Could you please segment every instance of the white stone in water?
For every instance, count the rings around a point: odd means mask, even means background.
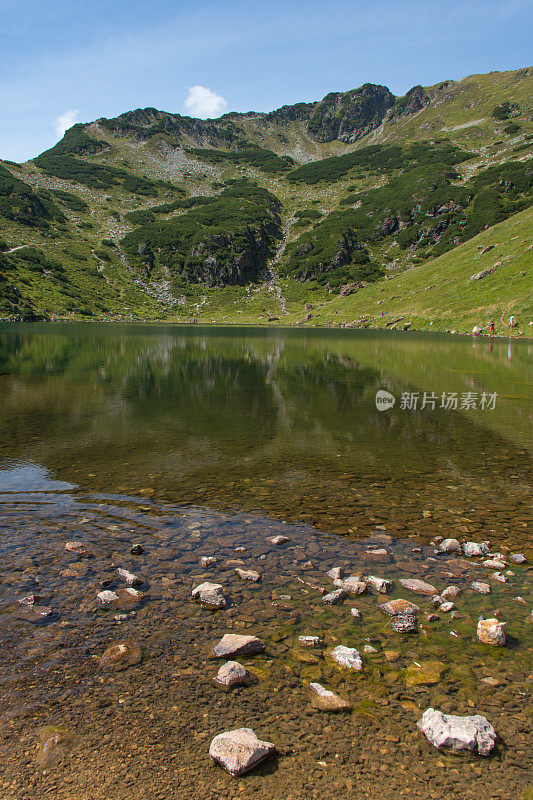
[[[490,558],[483,561],[482,564],[485,567],[495,569],[497,570],[505,568],[505,561],[497,558]]]
[[[113,591],[109,590],[105,590],[97,593],[97,598],[101,603],[106,604],[117,601],[119,598],[117,594]]]
[[[143,597],[144,595],[143,593],[132,587],[128,587],[124,590],[119,591],[123,591],[124,595],[126,595],[131,597],[135,599],[139,599]]]
[[[255,582],[260,581],[260,573],[254,570],[247,570],[239,568],[235,569],[236,574],[244,580]]]
[[[480,641],[484,643],[496,646],[505,646],[507,642],[507,624],[495,618],[491,618],[489,619],[480,619],[477,628],[477,635]]]
[[[407,588],[416,593],[428,595],[433,595],[433,596],[437,594],[437,589],[432,585],[424,581],[417,579],[399,579],[399,583],[406,588]]]
[[[345,579],[334,580],[334,584],[340,588],[344,589],[349,595],[357,596],[366,592],[367,588],[367,584],[361,580],[360,576],[350,576]]]
[[[500,582],[505,583],[507,582],[507,578],[501,572],[495,571],[497,572],[492,573],[491,577],[496,580]]]
[[[420,608],[416,605],[408,601],[401,598],[394,599],[386,603],[379,605],[380,610],[392,616],[400,614],[407,614],[414,615],[420,613]]]
[[[488,554],[489,550],[489,543],[487,542],[475,543],[477,542],[467,542],[463,544],[463,552],[466,557],[480,557]]]
[[[200,565],[204,567],[208,567],[213,565],[216,564],[217,560],[215,557],[211,556],[203,556],[199,558],[200,564]]]
[[[381,593],[388,593],[392,589],[393,585],[393,581],[381,578],[373,575],[363,577],[363,581],[365,582],[377,591]]]
[[[229,633],[224,635],[218,643],[212,647],[211,654],[216,657],[222,657],[230,655],[238,655],[251,654],[264,651],[265,647],[264,643],[259,639],[252,635],[242,635]]]
[[[436,748],[446,748],[458,752],[464,751],[475,752],[482,756],[488,756],[493,749],[497,738],[495,730],[485,717],[477,715],[463,717],[445,714],[433,708],[428,708],[416,725]]]
[[[249,672],[240,664],[235,661],[229,661],[220,667],[217,674],[214,679],[215,683],[228,688],[248,682]]]
[[[491,588],[489,584],[483,582],[477,581],[473,581],[470,587],[477,592],[483,594],[487,594],[491,593]]]
[[[327,575],[334,580],[341,580],[344,574],[344,571],[342,567],[334,567],[327,572]]]
[[[271,537],[267,537],[267,540],[271,542],[274,545],[280,545],[290,541],[289,537],[282,535],[278,535]]]
[[[377,653],[378,652],[377,649],[372,646],[368,644],[366,644],[363,649],[364,653],[371,654]]]
[[[445,539],[439,544],[438,549],[442,552],[448,553],[457,552],[461,552],[461,546],[460,542],[456,539],[452,538]]]
[[[259,739],[251,728],[241,728],[222,733],[214,737],[210,745],[209,754],[213,760],[220,764],[227,772],[234,776],[239,776],[247,772],[276,751],[276,747],[271,743]]]
[[[510,559],[513,563],[518,564],[528,563],[526,558],[523,554],[519,553],[513,553],[510,555]]]
[[[301,645],[309,647],[316,647],[320,646],[322,640],[320,636],[305,635],[300,637],[299,635],[298,640]]]
[[[439,610],[446,613],[447,612],[451,612],[455,607],[454,603],[450,601],[451,602],[445,602],[440,605]]]
[[[130,586],[137,587],[143,584],[143,579],[130,572],[127,570],[118,567],[117,571],[120,577]]]
[[[355,607],[352,607],[350,611],[351,615],[354,619],[362,619],[362,614],[360,610]]]
[[[344,589],[340,588],[327,594],[322,597],[322,602],[333,605],[338,604],[344,601],[347,597],[347,593]]]
[[[324,711],[342,711],[349,710],[351,706],[348,702],[333,692],[327,689],[318,683],[312,681],[309,686],[311,697],[311,703],[314,708]]]
[[[339,645],[333,649],[330,654],[333,660],[343,668],[359,671],[364,667],[360,653],[354,648],[347,647],[342,645]]]
[[[443,597],[439,595],[435,595],[437,596],[432,597],[430,602],[434,608],[440,607],[441,604],[445,601]]]
[[[451,585],[446,588],[441,594],[441,596],[444,600],[449,601],[456,599],[462,592],[462,590],[459,586]]]
[[[223,594],[223,588],[221,585],[208,582],[204,582],[196,587],[192,590],[192,598],[200,602],[202,605],[217,609],[224,608],[227,604]]]

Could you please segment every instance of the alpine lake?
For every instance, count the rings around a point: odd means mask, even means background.
[[[158,800],[397,798],[531,799],[532,562],[531,493],[532,342],[411,333],[149,325],[0,323],[0,795],[1,799]],[[490,757],[435,748],[415,725],[428,707],[453,715],[484,715],[499,736]],[[218,733],[244,727],[276,746],[277,752],[242,777],[232,777],[209,757],[210,742]],[[265,646],[259,653],[234,656],[247,672],[246,682],[227,691],[212,681],[223,661],[210,650],[226,633],[257,636]],[[400,597],[419,607],[405,633],[380,606]],[[479,641],[478,619],[494,618],[507,624],[507,643],[501,647]],[[314,707],[309,683],[318,683],[346,700],[346,709],[333,713]],[[329,604],[322,599],[355,574],[367,589]],[[358,649],[363,669],[344,669],[330,655],[338,645]],[[203,583],[219,584],[222,608],[194,600],[191,591]],[[420,580],[436,590],[416,593],[399,581]],[[466,556],[465,542],[487,543],[481,556]],[[395,398],[377,408],[379,389]],[[488,593],[476,592],[471,583],[488,584]]]

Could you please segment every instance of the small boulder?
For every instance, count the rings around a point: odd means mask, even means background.
[[[507,624],[495,618],[491,618],[489,619],[480,619],[477,628],[477,635],[480,641],[484,643],[496,646],[505,646],[507,642]]]
[[[445,748],[457,752],[473,752],[483,756],[489,755],[494,748],[497,737],[495,730],[485,717],[477,715],[463,717],[445,714],[433,708],[428,708],[417,723],[417,727],[421,730],[429,741],[437,748]]]
[[[322,597],[322,602],[333,605],[341,603],[345,600],[347,596],[347,592],[343,588],[339,588],[339,589],[327,594]]]
[[[202,556],[199,560],[201,566],[205,568],[212,566],[216,564],[217,560],[215,557],[211,556]]]
[[[109,590],[103,590],[97,594],[97,598],[103,605],[107,605],[111,603],[119,600],[119,596],[116,592]]]
[[[114,644],[106,649],[100,658],[99,663],[102,668],[112,671],[122,671],[128,667],[140,663],[142,656],[141,646],[136,641],[125,641]]]
[[[129,586],[138,587],[144,583],[143,579],[130,572],[127,570],[119,568],[117,570],[119,577],[123,579]]]
[[[417,631],[417,619],[415,615],[409,614],[398,614],[392,618],[390,625],[393,631],[397,633],[413,633]]]
[[[420,608],[416,605],[404,599],[398,598],[381,605],[379,605],[380,610],[391,616],[406,614],[415,615],[420,613]]]
[[[222,733],[214,737],[210,745],[209,754],[214,761],[218,763],[233,776],[243,775],[276,751],[276,747],[271,743],[259,739],[251,728],[241,728]]]
[[[65,550],[73,553],[80,558],[86,558],[92,556],[92,552],[88,550],[83,541],[76,540],[72,540],[65,543]]]
[[[444,590],[441,594],[441,597],[446,601],[450,601],[455,600],[462,592],[462,590],[459,586],[451,585]]]
[[[227,602],[223,594],[223,588],[221,585],[208,582],[204,582],[196,587],[192,591],[192,598],[200,603],[204,607],[215,609],[221,609],[226,607]]]
[[[215,657],[222,657],[232,655],[237,655],[252,654],[264,651],[265,647],[264,643],[257,637],[250,635],[244,635],[227,633],[223,636],[217,644],[212,647],[211,654]]]
[[[497,570],[504,569],[506,565],[504,561],[498,558],[490,558],[483,561],[482,564],[485,567]]]
[[[341,580],[334,580],[335,585],[344,590],[349,594],[353,596],[357,596],[366,592],[367,586],[365,582],[361,581],[360,576],[349,576],[348,578]]]
[[[254,570],[247,570],[239,568],[235,568],[235,573],[242,579],[248,581],[256,582],[260,580],[260,573]]]
[[[369,585],[373,588],[380,593],[387,593],[392,590],[393,585],[393,581],[381,578],[377,576],[370,575],[363,578],[364,582]]]
[[[343,575],[344,575],[344,571],[342,567],[334,567],[327,572],[327,575],[334,581],[342,579]]]
[[[442,552],[446,553],[461,552],[461,546],[460,542],[456,539],[452,538],[447,538],[442,541],[439,545],[438,549]]]
[[[478,543],[474,542],[467,542],[463,544],[463,552],[466,557],[480,557],[488,554],[489,550],[489,543],[487,542]]]
[[[359,671],[364,667],[360,653],[354,648],[347,647],[342,645],[339,645],[333,649],[330,654],[332,659],[341,667],[347,669]]]
[[[527,563],[527,559],[524,554],[518,553],[512,553],[509,557],[512,562],[516,564],[522,564]]]
[[[483,582],[477,581],[471,582],[471,588],[475,591],[481,594],[491,594],[491,588],[489,584]]]
[[[417,579],[399,579],[399,583],[404,587],[416,593],[420,594],[429,595],[433,596],[437,594],[437,589],[432,585],[424,581]]]
[[[352,618],[359,620],[362,619],[362,614],[360,610],[355,607],[351,607],[350,611]]]
[[[235,661],[228,661],[223,665],[221,666],[213,680],[216,685],[224,689],[229,689],[235,686],[246,684],[249,680],[250,674],[242,665]]]
[[[334,712],[341,711],[346,711],[351,709],[351,705],[345,700],[338,695],[319,684],[314,682],[309,684],[311,706],[317,710]]]
[[[298,641],[302,646],[309,647],[320,647],[322,640],[320,636],[304,635],[298,637]]]
[[[271,542],[272,545],[278,546],[287,542],[290,541],[289,537],[282,535],[278,535],[271,537],[267,537],[267,540]]]

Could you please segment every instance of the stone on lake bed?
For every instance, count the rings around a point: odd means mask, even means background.
[[[436,660],[429,660],[421,662],[415,662],[407,668],[405,675],[406,686],[411,687],[438,684],[447,668],[443,662]]]
[[[363,577],[364,582],[380,593],[388,593],[392,589],[393,585],[393,581],[381,578],[373,575]]]
[[[335,585],[344,590],[350,595],[357,596],[366,592],[367,587],[366,583],[361,580],[359,576],[350,576],[345,579],[339,579],[334,581]]]
[[[391,616],[395,616],[399,614],[407,614],[414,615],[420,613],[420,608],[416,605],[404,599],[399,598],[391,600],[384,604],[378,606],[380,610]]]
[[[490,577],[494,578],[493,579],[503,583],[507,583],[507,577],[500,572],[499,571],[495,571]]]
[[[497,558],[490,558],[483,561],[482,564],[484,567],[491,568],[497,570],[506,568],[505,561]]]
[[[478,543],[474,542],[467,542],[463,544],[463,552],[466,557],[480,557],[488,554],[489,550],[489,543],[487,542]]]
[[[298,642],[302,645],[308,647],[320,647],[322,640],[320,636],[303,635],[298,637]]]
[[[366,644],[363,649],[364,653],[370,654],[374,654],[378,652],[378,650],[372,646],[368,644]]]
[[[354,648],[347,647],[342,645],[338,645],[330,653],[331,658],[340,666],[346,669],[355,670],[359,671],[364,667],[360,653]]]
[[[252,654],[264,651],[265,647],[264,643],[258,638],[252,635],[244,635],[228,633],[223,636],[217,644],[212,647],[211,654],[215,657],[222,657],[230,655],[237,655]]]
[[[461,552],[461,544],[457,539],[451,538],[443,539],[438,546],[439,551],[446,553]]]
[[[226,607],[227,603],[223,593],[223,588],[221,585],[208,582],[204,582],[196,587],[192,590],[192,598],[195,600],[200,602],[202,606],[215,609],[220,609]]]
[[[143,579],[130,572],[127,570],[118,567],[117,571],[120,577],[130,586],[137,587],[142,585],[144,581]]]
[[[455,605],[453,602],[449,601],[445,602],[440,605],[439,610],[445,613],[451,612],[455,609]]]
[[[456,599],[462,592],[462,590],[459,586],[451,585],[446,588],[442,593],[441,591],[441,596],[444,600],[449,601]]]
[[[103,604],[107,604],[118,601],[119,597],[117,593],[113,591],[109,590],[103,590],[97,594],[97,599]]]
[[[364,557],[365,561],[369,561],[382,564],[389,563],[391,559],[389,552],[384,548],[373,548],[364,552]]]
[[[282,535],[278,535],[271,537],[267,537],[267,540],[271,542],[274,545],[280,545],[290,541],[289,537]]]
[[[242,775],[250,770],[276,751],[276,747],[272,743],[260,740],[251,728],[241,728],[222,733],[214,737],[210,744],[209,753],[212,759],[218,763],[228,772],[234,776]]]
[[[512,562],[516,564],[520,564],[527,563],[527,559],[524,554],[518,553],[512,553],[509,557]]]
[[[418,628],[416,615],[412,614],[398,614],[392,618],[390,624],[393,631],[397,633],[412,633],[416,632]]]
[[[483,582],[477,581],[471,582],[471,588],[477,592],[481,594],[491,594],[491,588],[489,584]]]
[[[477,628],[477,635],[480,641],[486,644],[497,646],[505,646],[507,642],[507,626],[506,622],[502,622],[495,618],[488,619],[483,619],[479,620]]]
[[[437,589],[432,585],[426,582],[419,579],[406,579],[400,578],[399,582],[403,587],[408,589],[416,593],[420,594],[429,595],[433,596],[437,594]]]
[[[351,615],[354,619],[358,619],[358,620],[362,619],[362,614],[360,610],[353,606],[350,610]]]
[[[130,549],[130,554],[135,555],[140,555],[144,553],[145,549],[139,544],[134,544]]]
[[[129,666],[137,664],[141,661],[142,655],[141,647],[137,642],[131,641],[125,641],[114,644],[106,649],[100,658],[100,666],[113,671],[120,671],[125,669]]]
[[[204,567],[208,567],[213,565],[216,564],[217,560],[215,557],[211,556],[202,556],[199,560],[201,566]]]
[[[242,665],[235,661],[229,661],[220,667],[217,674],[213,679],[214,683],[222,688],[228,689],[238,685],[242,685],[248,682],[250,676],[247,670]]]
[[[428,708],[417,723],[417,727],[421,730],[429,741],[437,748],[445,748],[457,752],[476,752],[483,757],[490,754],[494,748],[497,737],[495,730],[485,717],[477,715],[463,717],[445,714],[433,708]]]
[[[338,711],[346,711],[351,709],[351,705],[345,700],[338,695],[322,686],[321,684],[312,681],[309,685],[311,703],[312,707],[318,710],[335,712]]]
[[[37,751],[37,762],[42,769],[48,769],[62,760],[70,749],[74,738],[72,733],[62,726],[49,725],[42,728],[39,732],[39,747]]]
[[[322,602],[333,605],[338,604],[344,601],[347,596],[347,592],[343,588],[339,588],[339,589],[327,594],[322,597]]]
[[[85,557],[89,557],[93,554],[85,546],[84,542],[77,540],[73,540],[66,542],[65,547],[66,551],[72,552],[76,555],[81,558]]]
[[[341,580],[344,574],[344,571],[342,567],[334,567],[327,572],[327,575],[333,580]]]
[[[235,568],[235,572],[241,579],[249,581],[256,582],[260,580],[260,573],[254,570],[247,570],[239,568]]]

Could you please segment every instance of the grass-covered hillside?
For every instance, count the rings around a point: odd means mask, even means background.
[[[11,318],[149,319],[322,324],[381,324],[382,316],[371,311],[373,301],[395,281],[408,280],[434,268],[441,271],[451,293],[460,289],[448,276],[478,238],[515,221],[521,238],[527,236],[533,193],[533,68],[445,81],[431,87],[414,86],[404,97],[395,97],[387,87],[369,84],[347,92],[333,92],[315,103],[297,103],[269,113],[227,114],[216,120],[199,120],[149,108],[126,112],[118,117],[73,126],[55,146],[23,165],[0,161],[0,316]],[[485,288],[502,284],[500,304],[513,302],[507,288],[525,295],[531,253],[514,253],[516,239],[497,243],[506,266],[470,286],[482,313],[496,313]],[[432,321],[454,329],[470,320],[470,292],[463,292],[456,309],[452,297],[445,292],[439,313],[432,307],[417,315],[407,305],[397,311],[416,328]],[[407,294],[399,294],[399,304],[407,304]]]

